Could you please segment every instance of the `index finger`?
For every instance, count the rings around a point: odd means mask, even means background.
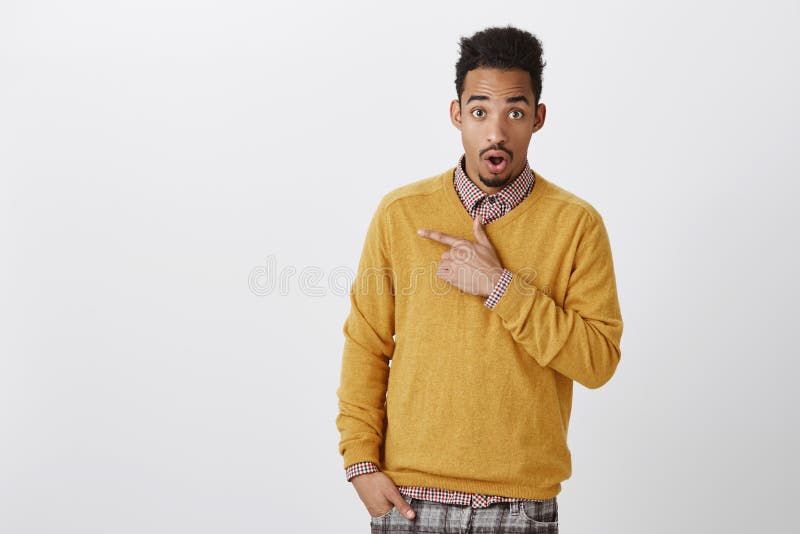
[[[437,231],[425,229],[418,229],[417,233],[422,236],[439,242],[453,247],[456,243],[463,241],[463,239],[455,237],[445,233]]]

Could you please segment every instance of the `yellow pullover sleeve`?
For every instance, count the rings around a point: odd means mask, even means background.
[[[369,224],[355,279],[350,288],[350,311],[342,330],[345,337],[340,382],[337,392],[339,412],[336,419],[336,425],[340,433],[339,451],[343,458],[345,467],[361,461],[369,461],[381,468],[380,448],[383,442],[385,429],[385,404],[390,360],[394,351],[394,279],[388,244],[389,240],[386,218],[387,201],[385,196],[381,201]]]
[[[602,217],[595,211],[587,211],[583,226],[584,230],[576,250],[563,307],[518,273],[513,273],[511,283],[493,309],[498,314],[515,341],[543,367],[548,366],[589,388],[598,388],[611,379],[621,357],[620,344],[623,326],[618,299],[610,243]]]

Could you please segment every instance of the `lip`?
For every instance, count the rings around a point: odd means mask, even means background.
[[[484,153],[483,158],[484,163],[487,167],[490,173],[495,174],[501,173],[505,170],[509,163],[509,154],[501,150],[491,150]],[[497,158],[501,158],[500,162],[496,164],[491,161],[492,157]]]
[[[492,157],[500,157],[505,159],[509,159],[509,154],[502,150],[489,150],[483,154],[483,159],[486,160]]]

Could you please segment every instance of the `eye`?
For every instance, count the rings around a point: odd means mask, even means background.
[[[476,108],[471,112],[472,116],[479,119],[484,117],[485,116],[485,112],[481,109],[480,108]]]
[[[524,116],[523,115],[522,111],[518,110],[514,110],[509,113],[509,117],[513,119],[520,119]]]

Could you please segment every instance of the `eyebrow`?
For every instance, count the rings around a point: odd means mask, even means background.
[[[506,99],[506,102],[509,103],[524,102],[529,105],[530,105],[530,103],[526,96],[522,95],[518,96],[516,96]]]
[[[524,102],[529,105],[531,104],[525,95],[510,97],[506,99],[506,103]],[[489,97],[484,95],[471,95],[467,101],[467,104],[475,100],[489,100]]]

